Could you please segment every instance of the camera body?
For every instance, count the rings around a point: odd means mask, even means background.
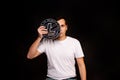
[[[48,34],[44,34],[43,37],[43,38],[52,39],[57,39],[59,37],[60,33],[60,26],[58,22],[54,19],[53,18],[49,18],[44,20],[43,20],[40,25],[42,26],[46,26],[44,27],[48,30]]]

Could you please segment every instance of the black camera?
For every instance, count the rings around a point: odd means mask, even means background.
[[[52,39],[57,39],[59,37],[60,33],[60,26],[58,22],[54,19],[53,18],[49,18],[44,20],[43,20],[40,25],[42,26],[46,26],[44,27],[48,30],[48,34],[44,34],[43,37],[43,38]]]

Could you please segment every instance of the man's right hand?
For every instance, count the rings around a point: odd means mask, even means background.
[[[44,26],[40,26],[37,30],[40,38],[44,37],[43,36],[43,34],[47,34],[48,32],[47,28],[46,30]]]

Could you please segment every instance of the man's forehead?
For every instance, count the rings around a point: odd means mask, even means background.
[[[65,23],[65,19],[61,19],[56,22],[60,23]]]

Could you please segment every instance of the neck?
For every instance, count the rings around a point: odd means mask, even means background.
[[[58,40],[62,40],[66,39],[67,36],[62,36],[64,37],[59,37]]]

